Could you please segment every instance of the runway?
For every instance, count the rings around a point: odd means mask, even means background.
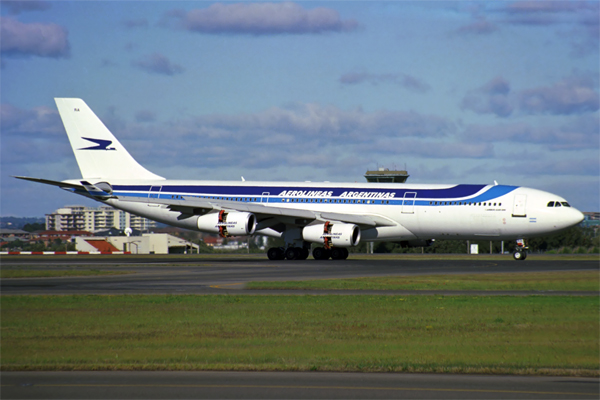
[[[246,259],[240,258],[155,258],[120,257],[116,256],[89,258],[68,257],[58,258],[39,257],[34,258],[22,257],[2,258],[2,269],[8,269],[26,266],[30,269],[90,269],[133,272],[126,275],[79,277],[4,279],[1,284],[2,295],[21,294],[55,295],[74,294],[251,294],[257,295],[272,294],[296,295],[301,294],[384,294],[395,295],[418,294],[435,294],[456,295],[464,292],[448,291],[332,291],[243,290],[248,281],[297,280],[343,278],[370,276],[440,274],[464,274],[580,270],[596,270],[600,268],[597,261],[536,260],[534,256],[521,263],[511,259],[501,260],[475,259],[471,260],[415,259],[350,259],[343,261],[319,261],[315,260],[295,261],[271,261],[255,258]],[[559,295],[572,294],[597,296],[599,292],[477,292],[469,291],[475,295]]]
[[[211,399],[373,399],[407,398],[416,399],[566,399],[598,399],[600,394],[598,379],[566,377],[467,375],[445,374],[343,373],[252,372],[111,372],[2,372],[2,399],[176,399],[180,398]]]

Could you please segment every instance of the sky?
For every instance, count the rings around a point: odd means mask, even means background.
[[[56,96],[82,98],[140,163],[156,174],[172,179],[241,180],[365,182],[364,172],[380,167],[408,169],[408,183],[487,184],[497,183],[531,187],[561,195],[581,211],[600,211],[599,32],[599,1],[464,1],[240,2],[168,1],[1,1],[0,6],[0,104],[0,216],[42,216],[64,205],[81,204],[95,207],[100,204],[55,188],[11,178],[16,175],[61,180],[81,177],[53,100]]]

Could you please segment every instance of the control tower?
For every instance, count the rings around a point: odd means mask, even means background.
[[[409,176],[406,170],[395,170],[391,171],[387,168],[380,167],[378,170],[371,171],[367,171],[364,176],[368,182],[391,183],[405,183]]]

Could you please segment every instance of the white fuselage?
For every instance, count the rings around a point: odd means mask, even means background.
[[[180,213],[171,211],[164,205],[153,203],[153,199],[182,199],[196,198],[211,201],[232,201],[244,204],[259,204],[265,207],[271,207],[371,216],[389,221],[386,226],[362,227],[362,241],[399,241],[417,239],[478,239],[503,240],[536,237],[568,228],[583,220],[583,214],[571,206],[561,197],[544,191],[516,186],[492,185],[383,184],[377,183],[354,184],[298,182],[234,182],[162,180],[150,182],[131,181],[111,182],[115,194],[120,197],[129,197],[140,201],[107,200],[108,204],[127,211],[169,224],[197,230],[195,223],[180,217]],[[258,229],[255,233],[274,237],[280,234],[270,229]]]

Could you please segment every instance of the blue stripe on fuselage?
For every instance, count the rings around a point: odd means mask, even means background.
[[[516,186],[497,185],[476,196],[486,185],[458,185],[450,188],[438,189],[417,189],[411,188],[403,189],[361,188],[293,187],[243,186],[213,186],[191,185],[163,185],[160,194],[161,199],[173,198],[173,195],[190,196],[262,197],[263,193],[269,192],[270,201],[280,202],[285,198],[303,199],[320,198],[343,198],[351,200],[389,200],[384,204],[402,204],[404,195],[408,192],[417,194],[414,200],[414,206],[429,206],[431,200],[483,202],[500,197],[515,190]],[[114,185],[115,194],[121,196],[146,197],[152,186],[146,185]],[[158,186],[153,186],[153,196],[157,195]],[[380,193],[385,197],[377,197]],[[280,196],[285,190],[286,194]]]
[[[404,197],[404,193],[409,192],[418,192],[418,198],[444,199],[449,198],[462,198],[474,195],[486,186],[484,185],[458,185],[450,188],[440,189],[414,189],[408,188],[404,189],[382,188],[351,188],[305,187],[291,187],[279,186],[275,187],[261,186],[234,186],[168,185],[162,185],[161,192],[175,193],[183,195],[236,196],[259,196],[266,192],[270,192],[270,196],[278,196],[284,192],[300,192],[304,193],[315,192],[332,192],[331,196],[326,197],[338,197],[345,193],[394,193],[396,198]],[[114,185],[113,189],[120,192],[125,191],[148,192],[151,186],[147,185]],[[302,197],[301,193],[293,197]],[[344,197],[361,197],[359,195]],[[161,185],[153,185],[157,187]]]

